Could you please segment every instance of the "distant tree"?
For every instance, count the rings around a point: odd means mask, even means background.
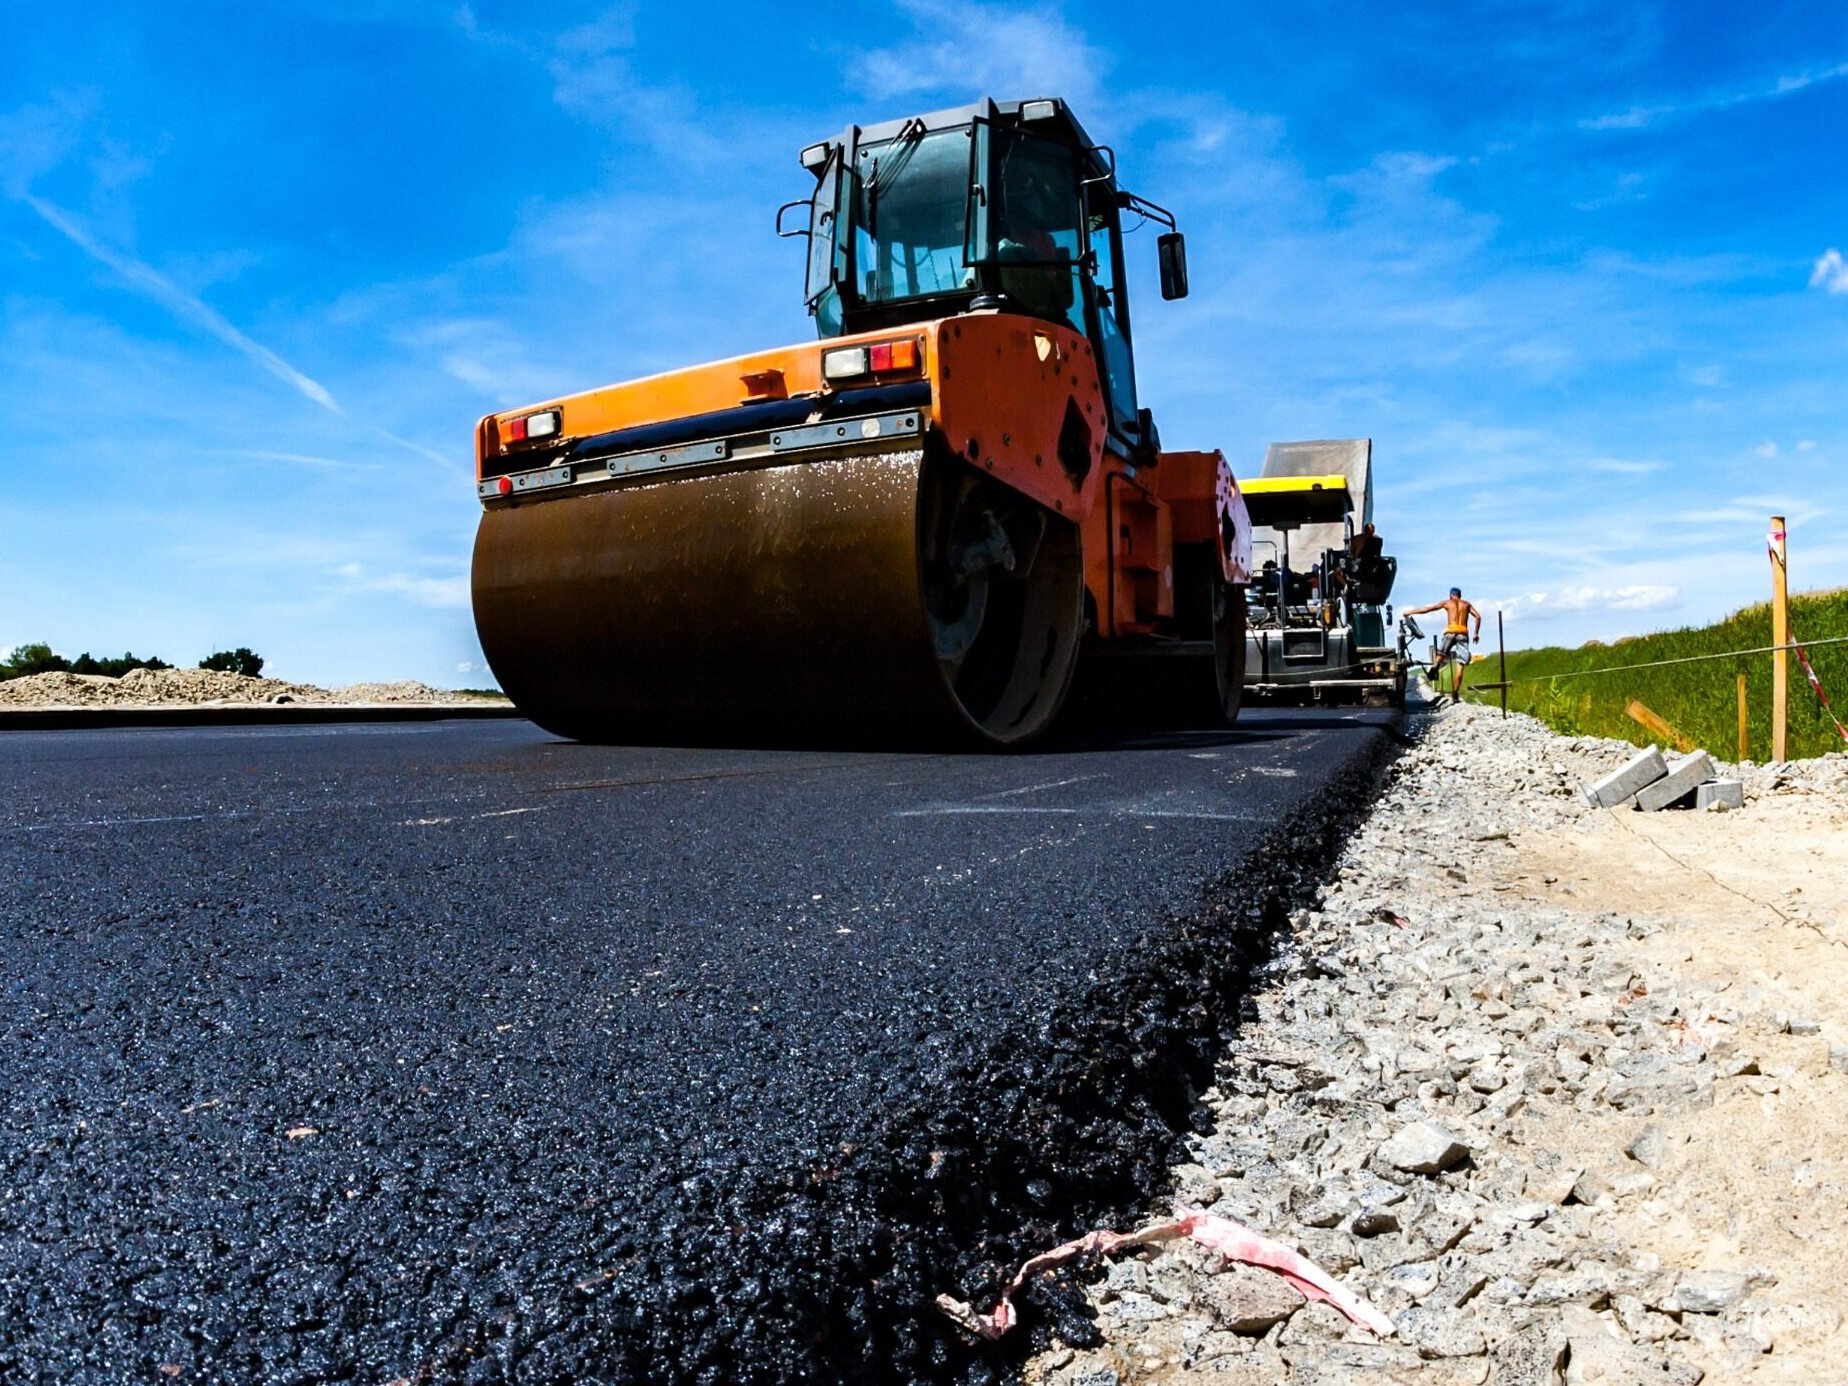
[[[173,667],[159,657],[138,658],[128,651],[118,658],[95,658],[87,650],[70,663],[70,672],[77,674],[94,674],[118,678],[136,668],[165,669]]]
[[[56,654],[47,643],[38,642],[19,646],[12,650],[6,659],[0,662],[0,679],[11,679],[49,672],[67,671],[71,666],[66,659]]]
[[[199,668],[210,670],[235,673],[251,677],[259,677],[265,660],[247,647],[239,647],[235,650],[215,652],[199,662]]]

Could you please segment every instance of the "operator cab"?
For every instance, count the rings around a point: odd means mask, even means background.
[[[779,232],[809,237],[807,300],[823,339],[985,310],[1021,313],[1068,327],[1088,337],[1096,351],[1111,414],[1110,443],[1123,456],[1156,449],[1152,424],[1137,404],[1127,290],[1122,271],[1121,214],[1126,209],[1169,228],[1157,241],[1164,298],[1186,294],[1184,245],[1170,213],[1116,187],[1113,152],[1092,143],[1060,99],[976,105],[874,126],[849,128],[840,138],[804,149],[801,160],[818,180],[808,206],[809,228]]]

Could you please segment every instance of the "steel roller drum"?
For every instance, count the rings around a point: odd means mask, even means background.
[[[719,473],[485,510],[474,551],[472,590],[479,639],[501,687],[522,711],[547,730],[580,740],[649,741],[680,735],[720,737],[769,729],[799,736],[928,736],[959,731],[1004,744],[1027,739],[1053,720],[1069,683],[1082,623],[1082,561],[1076,529],[959,468],[912,448]],[[1004,539],[988,549],[962,538],[971,526]],[[945,553],[960,555],[946,578]]]

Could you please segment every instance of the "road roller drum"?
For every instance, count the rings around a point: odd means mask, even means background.
[[[1056,713],[1076,659],[1082,622],[1082,571],[1076,530],[1001,487],[986,501],[982,481],[958,463],[930,463],[916,446],[604,491],[553,503],[507,507],[484,514],[474,559],[475,610],[482,643],[503,690],[541,725],[566,736],[601,739],[731,730],[888,732],[894,728],[970,731],[1002,744],[1040,733]]]

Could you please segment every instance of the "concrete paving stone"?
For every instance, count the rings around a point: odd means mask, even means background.
[[[1742,809],[1744,805],[1744,787],[1739,780],[1709,780],[1696,787],[1695,808],[1703,810],[1722,811]]]
[[[1625,803],[1642,789],[1668,773],[1668,767],[1659,749],[1651,747],[1634,756],[1617,770],[1582,790],[1582,797],[1592,807],[1613,808]]]
[[[1659,811],[1693,794],[1700,785],[1713,777],[1713,761],[1704,751],[1697,751],[1668,763],[1666,774],[1650,783],[1637,792],[1635,802],[1638,809],[1645,811]]]

